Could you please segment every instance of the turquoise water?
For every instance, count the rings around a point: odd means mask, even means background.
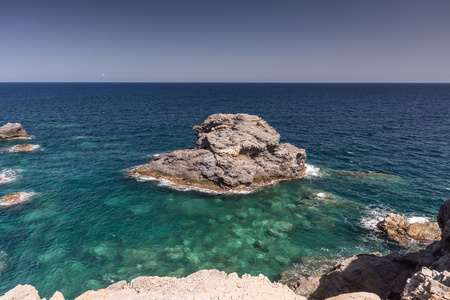
[[[388,240],[374,228],[375,220],[391,211],[409,217],[424,217],[434,220],[441,201],[450,198],[450,176],[448,171],[450,119],[450,85],[340,84],[0,84],[0,124],[19,121],[34,139],[25,142],[41,146],[31,153],[8,152],[9,148],[25,141],[0,142],[0,169],[11,181],[0,185],[0,197],[13,192],[33,193],[29,202],[10,208],[0,207],[0,295],[20,283],[32,283],[47,299],[57,289],[70,299],[89,289],[99,289],[121,279],[129,280],[141,275],[184,276],[201,269],[214,268],[229,272],[263,274],[276,281],[284,270],[294,267],[299,274],[310,274],[324,261],[334,261],[355,253],[379,251],[383,253],[403,249]],[[302,180],[281,183],[248,195],[218,195],[174,190],[154,182],[141,182],[126,176],[126,171],[149,161],[152,155],[194,146],[197,137],[191,127],[201,124],[208,115],[218,112],[229,113],[244,112],[261,116],[281,134],[281,140],[306,149],[310,174]],[[368,171],[393,175],[376,176]]]

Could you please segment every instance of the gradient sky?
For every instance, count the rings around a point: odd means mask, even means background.
[[[84,81],[121,81],[158,82],[162,81],[243,82],[450,82],[450,0],[309,0],[250,1],[246,0],[163,0],[159,1],[129,0],[118,1],[108,0],[0,0],[0,81]]]

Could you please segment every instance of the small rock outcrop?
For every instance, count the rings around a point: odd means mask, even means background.
[[[193,149],[179,150],[154,157],[149,163],[132,170],[131,174],[137,176],[145,176],[160,179],[166,179],[177,185],[195,187],[217,191],[244,190],[256,185],[264,185],[279,181],[301,178],[305,175],[305,163],[306,155],[304,150],[287,143],[279,144],[280,135],[266,122],[257,116],[245,114],[215,114],[208,117],[201,126],[195,126],[194,129],[197,133],[197,143]]]
[[[445,300],[450,300],[450,273],[447,271],[440,272],[431,270],[425,267],[418,272],[417,272],[409,279],[401,296],[401,300],[436,300],[440,299]]]
[[[384,219],[377,224],[378,228],[383,231],[395,240],[402,243],[406,243],[410,239],[416,240],[420,242],[426,243],[430,243],[437,240],[440,240],[441,231],[438,225],[434,223],[430,222],[422,223],[410,223],[400,215],[390,213]]]
[[[8,194],[0,198],[0,207],[3,206],[12,206],[20,204],[29,200],[33,193],[29,193],[21,192],[19,193],[14,193]]]
[[[13,152],[29,152],[34,150],[38,147],[36,145],[24,144],[20,145],[17,145],[10,148],[12,149],[9,149]]]
[[[22,138],[30,138],[30,137],[22,127],[20,123],[8,123],[0,127],[0,141],[15,139]]]
[[[107,288],[96,291],[87,291],[74,300],[82,300],[105,299],[126,300],[138,299],[142,300],[153,299],[163,300],[176,299],[194,299],[198,300],[217,299],[247,299],[270,300],[274,299],[297,300],[306,300],[306,298],[295,294],[285,285],[278,283],[273,283],[266,277],[262,275],[257,276],[253,276],[246,274],[240,278],[236,273],[227,274],[216,270],[201,270],[184,278],[164,277],[150,276],[152,277],[139,277],[133,280],[128,285],[126,281],[117,282]],[[40,300],[38,293],[34,287],[28,285],[24,286],[19,285],[4,295],[0,300],[26,299],[29,300]],[[60,292],[56,292],[50,300],[63,300],[64,298]]]

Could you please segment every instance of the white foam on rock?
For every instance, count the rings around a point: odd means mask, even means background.
[[[16,148],[17,146],[21,146],[22,145],[17,145],[12,147],[8,149],[8,152],[30,152],[35,150],[41,147],[40,146],[40,145],[33,144],[32,146],[31,144],[29,145],[33,148],[29,150],[21,150]]]
[[[382,221],[389,213],[388,209],[384,208],[377,207],[375,208],[369,208],[363,217],[361,218],[360,223],[361,227],[362,227],[369,230],[379,230],[377,227],[378,222]]]
[[[30,200],[33,195],[34,197],[35,193],[33,192],[18,192],[20,193],[16,193],[20,195],[20,197],[19,198],[12,201],[4,202],[1,201],[1,198],[0,201],[0,206],[12,206],[20,204],[26,202]]]
[[[246,190],[237,190],[239,191],[231,190],[222,192],[193,186],[184,186],[176,184],[169,180],[161,178],[157,178],[150,176],[135,175],[131,175],[131,176],[141,182],[148,181],[153,181],[157,182],[159,186],[162,186],[174,189],[180,191],[193,191],[216,195],[237,194],[249,194],[255,192],[258,188],[250,188]]]
[[[322,172],[321,172],[320,168],[314,166],[310,164],[305,164],[306,168],[305,173],[305,177],[308,178],[320,177],[322,176]]]
[[[431,221],[426,217],[422,217],[415,216],[407,218],[407,221],[410,223],[426,223]]]
[[[19,175],[14,170],[9,168],[4,168],[0,173],[0,178],[2,178],[2,181],[1,179],[0,184],[10,183],[11,182],[16,181],[19,177]]]

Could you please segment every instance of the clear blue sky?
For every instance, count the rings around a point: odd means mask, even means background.
[[[245,82],[450,82],[450,0],[309,0],[250,1],[246,0],[171,0],[151,1],[129,0],[125,1],[101,0],[0,0],[0,81],[127,81],[152,82],[156,81]]]

